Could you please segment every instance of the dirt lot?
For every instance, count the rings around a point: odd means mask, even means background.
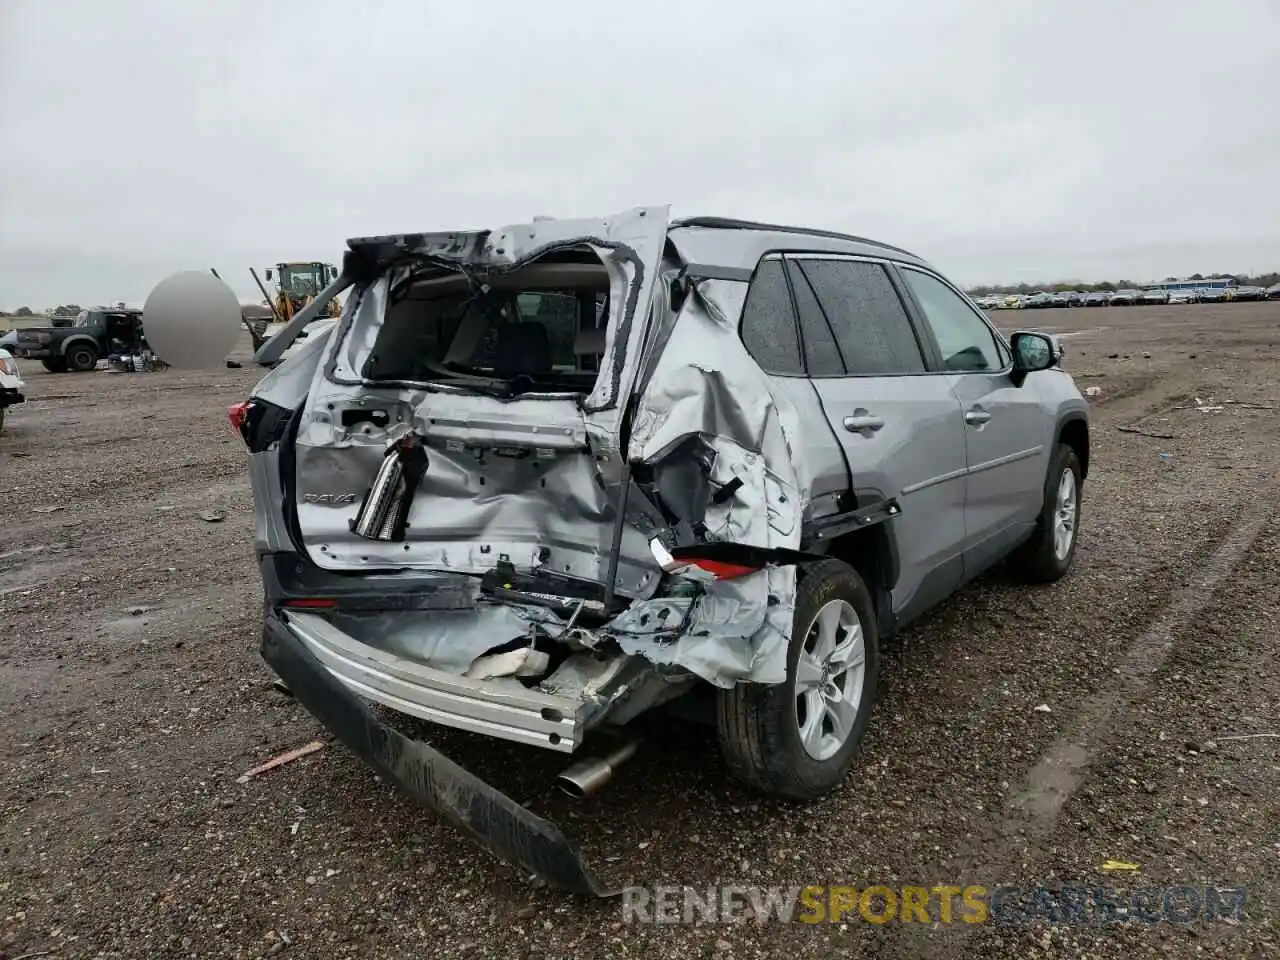
[[[428,734],[445,749],[567,827],[608,880],[621,884],[1059,885],[1138,887],[1210,884],[1248,889],[1246,921],[1066,926],[869,923],[625,926],[617,903],[581,902],[532,885],[391,790],[338,744],[242,785],[235,778],[262,760],[326,734],[300,706],[273,690],[257,651],[260,593],[249,544],[251,509],[243,450],[224,413],[258,378],[254,369],[142,375],[50,375],[28,364],[29,403],[14,410],[0,444],[4,496],[0,546],[0,957],[538,957],[1101,957],[1280,956],[1280,521],[1280,303],[1000,313],[997,321],[1068,333],[1068,366],[1094,398],[1094,450],[1077,571],[1055,587],[1032,590],[989,575],[898,639],[884,655],[883,695],[854,775],[839,793],[808,809],[759,800],[728,781],[707,731],[664,723],[606,793],[576,806],[548,787],[563,759],[439,730]],[[1139,864],[1137,874],[1102,871],[1107,858]],[[1122,433],[1127,424],[1168,439]]]

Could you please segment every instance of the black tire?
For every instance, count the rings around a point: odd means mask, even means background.
[[[65,358],[59,357],[54,358],[49,358],[41,360],[42,365],[48,372],[57,373],[66,372],[67,368]]]
[[[66,365],[73,372],[87,372],[95,369],[98,358],[97,351],[92,347],[86,344],[75,344],[66,351]]]
[[[1081,512],[1082,472],[1080,463],[1073,449],[1068,444],[1058,443],[1055,447],[1045,479],[1044,502],[1032,537],[1010,556],[1011,567],[1016,574],[1029,582],[1046,583],[1061,579],[1070,569],[1078,544]],[[1065,471],[1070,471],[1073,478],[1074,494],[1071,512],[1070,540],[1068,548],[1063,555],[1058,548],[1056,522],[1059,510],[1059,492]]]
[[[717,721],[721,751],[732,774],[750,787],[774,796],[805,801],[814,800],[838,786],[847,774],[867,726],[875,702],[878,682],[878,633],[872,597],[857,571],[841,561],[827,560],[802,568],[797,588],[797,600],[788,655],[786,682],[776,685],[740,683],[728,690],[719,689]],[[832,755],[818,760],[804,747],[799,728],[797,674],[801,653],[814,642],[810,635],[819,612],[830,602],[842,600],[853,609],[861,626],[864,654],[858,708],[846,739]],[[856,683],[858,679],[850,676],[845,682]],[[826,729],[825,716],[819,729]]]

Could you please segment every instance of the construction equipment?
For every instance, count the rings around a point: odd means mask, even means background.
[[[323,289],[337,277],[338,271],[334,265],[320,262],[281,262],[274,267],[277,287],[274,297],[270,294],[254,269],[250,271],[263,294],[271,306],[277,322],[288,323],[295,314],[318,296]],[[335,298],[329,302],[320,317],[337,318],[341,312],[341,303]],[[273,280],[273,268],[266,268],[265,273],[267,281]]]
[[[266,334],[269,322],[265,317],[261,316],[261,307],[256,307],[251,304],[241,304],[241,319],[244,326],[250,335],[255,351],[261,347],[267,340]],[[216,279],[222,279],[215,268],[210,268],[210,272]],[[273,316],[276,309],[267,302]]]

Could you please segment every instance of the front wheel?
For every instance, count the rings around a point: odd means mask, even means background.
[[[749,786],[775,796],[807,801],[816,799],[839,785],[847,774],[870,718],[877,691],[878,633],[871,595],[856,570],[843,562],[826,560],[801,569],[785,681],[777,685],[741,683],[718,693],[718,728],[721,750],[732,773]]]
[[[1015,572],[1033,582],[1053,582],[1064,576],[1070,568],[1076,551],[1081,510],[1082,469],[1074,450],[1067,444],[1060,443],[1055,446],[1046,477],[1042,510],[1031,538],[1012,555],[1011,560]]]

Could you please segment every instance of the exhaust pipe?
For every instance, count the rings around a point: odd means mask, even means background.
[[[352,524],[352,531],[358,536],[369,539],[390,539],[389,520],[394,519],[394,512],[403,493],[403,464],[394,449],[386,455],[376,474],[370,489]]]
[[[350,526],[357,536],[372,540],[399,541],[403,538],[410,507],[417,488],[428,465],[428,460],[420,437],[410,434],[388,448],[371,486]]]
[[[556,786],[571,797],[582,799],[595,793],[608,783],[619,766],[635,754],[638,744],[634,741],[629,741],[603,757],[583,760],[573,765],[561,773],[556,779]]]

